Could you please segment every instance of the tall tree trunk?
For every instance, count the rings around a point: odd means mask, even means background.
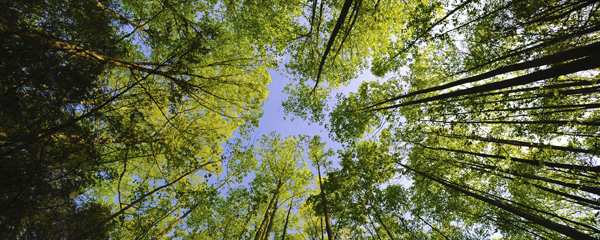
[[[527,205],[516,202],[513,202],[516,204],[528,209],[545,214],[555,217],[567,222],[571,223],[591,229],[595,231],[600,232],[600,230],[590,225],[572,220],[561,216],[554,213],[543,210],[538,209]],[[497,172],[495,172],[474,166],[453,164],[453,165],[461,167],[466,167],[473,170],[490,174],[491,175],[497,176],[502,178],[514,180],[514,177],[503,175]],[[534,184],[524,181],[527,184],[534,185]],[[512,202],[514,201],[511,200],[507,200]]]
[[[266,209],[260,225],[256,231],[255,233],[254,240],[260,240],[262,235],[263,228],[267,220],[269,211],[274,200],[275,195],[274,197],[274,195],[271,197]]]
[[[398,163],[403,167],[408,170],[424,177],[440,184],[448,188],[464,194],[491,205],[528,220],[532,223],[560,233],[573,239],[588,240],[594,240],[595,238],[568,226],[558,223],[529,212],[525,211],[514,206],[495,199],[490,198],[464,188],[464,186],[459,186],[446,180],[442,179],[420,171],[401,163]]]
[[[567,193],[550,188],[533,183],[527,181],[523,181],[527,184],[535,187],[546,192],[554,194],[561,196],[566,200],[580,205],[596,209],[600,209],[600,202],[585,198]],[[488,170],[479,169],[479,171],[485,172],[494,175],[499,176],[506,179],[512,180],[516,179],[514,177],[498,174]]]
[[[274,189],[272,197],[271,197],[266,209],[262,220],[260,225],[255,234],[254,240],[261,240],[264,232],[263,227],[267,228],[266,224],[270,215],[269,214],[273,204],[276,200],[277,196],[279,192],[279,189],[281,185],[281,181],[279,179],[276,186],[276,189]]]
[[[284,227],[282,232],[282,236],[281,239],[284,240],[285,240],[286,235],[287,233],[287,229],[289,221],[289,217],[293,206],[293,199],[294,201],[293,197],[290,201],[288,209],[285,220]]]
[[[547,97],[548,98],[553,98],[570,96],[581,95],[596,93],[600,90],[600,86],[596,85],[592,85],[594,86],[589,87],[573,89],[561,89],[557,91],[547,92],[536,94],[526,95],[522,98],[520,94],[518,98],[503,98],[499,100],[483,101],[475,101],[474,103],[479,105],[490,104],[506,103],[519,101],[530,100],[538,99]],[[466,97],[460,100],[452,100],[458,103],[463,100],[468,100],[470,97]]]
[[[565,198],[566,199],[572,199],[572,201],[571,202],[599,210],[600,210],[600,201],[596,201],[585,198],[567,193],[550,188],[536,184],[532,183],[528,183],[531,185],[537,188],[545,191],[551,193],[559,195]]]
[[[580,110],[587,109],[593,109],[600,108],[600,103],[593,103],[591,104],[578,104],[556,105],[547,105],[534,107],[516,108],[489,109],[472,111],[468,112],[450,113],[440,114],[434,117],[435,118],[442,116],[453,116],[473,114],[479,114],[489,112],[509,112],[526,111],[530,110],[553,109],[568,109],[572,108]]]
[[[377,240],[382,240],[382,239],[378,231],[376,226],[374,224],[372,219],[370,215],[368,215],[369,222],[371,225],[374,231],[376,236],[379,239]]]
[[[542,120],[538,121],[516,120],[493,120],[471,121],[452,121],[430,120],[419,120],[417,121],[425,122],[447,124],[494,124],[517,125],[558,125],[562,126],[569,125],[594,126],[600,126],[600,121],[588,121],[566,120]]]
[[[534,159],[527,159],[519,158],[511,156],[505,156],[474,152],[463,150],[446,148],[442,147],[432,147],[428,146],[418,143],[412,143],[427,149],[445,151],[470,155],[485,158],[500,159],[502,160],[507,159],[511,161],[522,163],[535,166],[545,166],[555,168],[559,168],[563,169],[580,171],[593,172],[600,173],[600,166],[588,166],[569,164],[557,163],[545,161]]]
[[[415,215],[416,217],[428,226],[434,231],[436,232],[444,238],[444,239],[449,240],[450,240],[443,232],[436,227],[434,226],[426,220],[420,216],[419,215]]]
[[[374,210],[374,213],[377,220],[381,225],[384,229],[389,238],[389,239],[394,240],[395,238],[394,239],[393,235],[386,224],[385,224],[378,211],[379,210]]]
[[[279,192],[276,197],[275,202],[274,204],[270,215],[269,218],[266,231],[264,233],[262,238],[263,240],[267,240],[272,229],[273,224],[275,219],[276,213],[279,207],[278,208]]]
[[[468,167],[474,169],[486,169],[490,171],[495,171],[503,173],[522,178],[536,180],[557,185],[568,188],[571,188],[577,190],[585,191],[593,194],[600,195],[600,187],[589,186],[573,183],[566,182],[535,175],[533,174],[520,173],[516,171],[510,170],[504,170],[498,167],[485,164],[477,163],[472,163],[455,160],[451,160],[445,159],[451,161],[458,163],[461,167]]]
[[[321,240],[324,240],[325,239],[324,234],[323,219],[324,218],[319,216],[320,224],[320,230],[321,236]]]
[[[460,74],[467,73],[472,71],[489,65],[493,63],[522,55],[523,55],[534,50],[544,48],[569,39],[577,37],[596,32],[600,30],[600,25],[596,25],[589,28],[579,31],[565,35],[543,40],[538,42],[534,45],[521,46],[510,51],[506,54],[489,60],[486,62],[456,73],[451,75],[454,76]]]
[[[421,94],[447,89],[464,84],[477,82],[483,80],[502,74],[557,63],[573,59],[577,59],[586,56],[590,56],[591,52],[600,51],[600,43],[595,43],[571,49],[561,52],[541,57],[537,59],[524,62],[501,67],[484,73],[437,86],[415,91],[410,93],[385,100],[369,106],[366,108],[372,108],[386,103],[393,102],[400,99]],[[528,78],[520,77],[495,83],[487,84],[477,87],[466,89],[470,91],[455,91],[447,94],[443,94],[428,98],[412,101],[402,104],[391,106],[403,106],[440,99],[459,94],[473,92],[478,92],[485,89],[484,86],[493,87],[501,87],[503,83],[510,83],[515,84],[519,81],[523,82],[520,85],[543,79],[549,77],[541,77],[547,74],[527,74]],[[548,71],[551,75],[559,73],[566,74],[562,72],[566,70],[572,66],[563,70],[554,72]],[[376,108],[375,110],[386,109],[391,107]],[[591,64],[590,68],[598,65]],[[540,70],[539,73],[546,72]],[[578,69],[574,66],[573,70]]]
[[[566,90],[577,90],[569,88],[574,87],[591,86],[596,85],[594,81],[581,80],[583,81],[576,81],[564,83],[554,84],[544,84],[541,86],[525,87],[513,89],[496,91],[474,94],[473,95],[456,98],[453,99],[453,102],[461,101],[476,98],[480,98],[488,96],[510,95],[514,95],[514,93],[526,93],[539,91],[543,90],[544,91],[558,89],[559,93]],[[503,101],[507,98],[503,98],[499,101]],[[547,96],[552,96],[556,93],[552,92],[552,95]]]
[[[344,2],[339,15],[337,19],[334,27],[327,43],[325,49],[318,66],[318,70],[314,86],[312,92],[315,91],[320,81],[322,72],[326,62],[328,55],[332,48],[339,31],[346,20],[346,17],[349,11],[352,4],[353,0],[344,0]]]
[[[321,199],[323,203],[324,213],[325,218],[326,230],[328,238],[328,240],[334,240],[334,237],[333,232],[331,228],[331,224],[330,222],[328,204],[326,196],[323,191],[322,180],[320,168],[320,165],[317,161],[317,166],[319,182],[320,193]]]
[[[506,200],[527,209],[561,219],[561,220],[587,228],[600,233],[600,230],[588,224],[579,222],[563,217],[552,212],[550,212],[536,208],[520,203],[512,201],[513,200]],[[504,175],[498,172],[495,172],[478,167],[469,165],[462,165],[451,163],[452,165],[460,167],[466,168],[480,172],[485,173],[507,179],[511,180],[515,180],[515,178],[509,175]],[[550,189],[541,186],[527,181],[522,181],[526,184],[531,185],[545,191],[550,190]],[[583,202],[575,202],[584,206],[589,206]],[[443,161],[454,162],[451,160],[447,160],[447,159]],[[565,197],[564,193],[558,195]],[[589,202],[593,202],[593,200],[588,200]],[[598,205],[597,203],[594,205]],[[560,191],[555,191],[558,192]]]
[[[460,139],[467,139],[495,143],[526,147],[533,147],[537,148],[558,150],[567,152],[578,153],[597,154],[594,150],[585,149],[570,147],[553,145],[549,144],[534,143],[516,140],[505,139],[501,139],[492,137],[484,137],[473,135],[446,134],[442,134],[432,133],[434,135],[451,138]]]
[[[371,111],[376,111],[392,109],[401,107],[442,100],[484,92],[488,92],[507,88],[511,87],[524,85],[546,79],[596,68],[600,66],[600,62],[597,56],[590,56],[562,64],[553,66],[551,68],[534,72],[521,76],[505,80],[485,84],[464,89],[457,90],[441,94],[405,102],[388,106],[380,107],[372,109]],[[600,51],[600,43],[594,43],[592,50],[588,49],[587,51]]]

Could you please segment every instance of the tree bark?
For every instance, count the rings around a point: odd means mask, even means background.
[[[289,217],[292,209],[293,203],[293,197],[290,201],[288,209],[285,220],[283,231],[282,230],[282,235],[281,239],[284,240],[285,240],[286,235],[287,233],[287,229],[289,221]]]
[[[391,240],[392,240],[396,239],[394,238],[393,235],[386,224],[384,222],[377,210],[374,210],[375,216],[376,217],[378,221],[384,229],[386,233]]]
[[[433,150],[439,150],[457,153],[459,153],[486,158],[500,159],[504,159],[535,166],[544,166],[572,170],[592,172],[600,173],[600,166],[586,166],[569,164],[557,163],[545,161],[534,159],[526,159],[509,156],[505,156],[488,154],[482,153],[472,152],[464,150],[452,149],[440,147],[432,147],[421,144],[416,144],[422,147]]]
[[[433,134],[444,137],[459,139],[467,139],[495,143],[526,147],[533,147],[537,148],[558,150],[568,152],[576,153],[597,154],[595,151],[587,149],[576,148],[572,147],[560,146],[548,144],[534,143],[516,140],[502,139],[491,137],[483,137],[472,135],[464,135],[450,134],[452,135],[437,134]]]
[[[352,4],[353,0],[344,0],[344,2],[339,15],[333,29],[323,54],[320,61],[314,87],[313,88],[312,92],[315,91],[320,81],[322,72],[327,59],[327,57],[332,48],[334,42],[341,28],[345,21],[347,15]]]
[[[520,63],[505,66],[480,74],[451,82],[437,86],[419,90],[385,100],[369,106],[366,108],[372,108],[380,105],[416,95],[447,89],[464,84],[477,82],[483,80],[502,74],[547,65],[584,57],[591,56],[590,52],[599,51],[600,49],[600,43],[593,43],[588,45],[571,49],[550,55],[547,55],[537,59]],[[493,86],[498,87],[502,86],[502,82],[510,83],[514,84],[518,81],[527,82],[518,85],[529,83],[525,78],[515,78],[510,81],[503,81],[495,83],[487,84],[477,87],[457,91],[446,94],[442,94],[437,96],[409,102],[397,105],[401,106],[423,102],[432,100],[447,96],[451,96],[462,92],[469,93],[465,90],[473,89],[474,92],[485,90],[484,86],[492,87]],[[375,108],[374,110],[386,109],[390,107]],[[535,79],[535,74],[528,74],[531,78]],[[592,66],[588,68],[592,68],[599,65],[599,64],[592,65]],[[541,79],[529,80],[530,81],[536,81]],[[544,76],[544,74],[540,74],[540,76]],[[576,66],[572,66],[576,69]],[[550,76],[543,78],[549,78]]]
[[[560,36],[540,41],[538,44],[518,47],[510,51],[506,54],[489,60],[482,64],[477,65],[468,69],[452,74],[451,76],[462,74],[476,70],[489,65],[496,62],[508,59],[514,57],[522,55],[535,50],[554,45],[555,44],[569,39],[588,34],[593,33],[600,30],[600,25],[596,25],[589,28],[562,36]]]
[[[452,121],[430,120],[420,120],[418,121],[426,122],[448,124],[495,124],[518,125],[558,125],[562,126],[569,125],[594,126],[600,126],[600,121],[588,121],[566,120],[541,120],[537,121],[533,120],[534,121],[520,120],[492,120],[470,121]]]
[[[574,239],[589,240],[594,240],[595,238],[568,226],[561,224],[531,213],[522,210],[517,207],[476,193],[448,181],[420,171],[401,163],[398,164],[408,170],[440,184],[446,187],[481,201],[528,220],[532,223],[536,224],[557,232]]]
[[[500,168],[493,166],[485,164],[479,163],[470,163],[462,161],[454,160],[448,160],[453,161],[460,164],[464,167],[465,166],[476,169],[486,169],[492,171],[490,172],[496,171],[507,174],[517,177],[528,179],[537,180],[544,182],[553,184],[568,188],[571,188],[575,190],[579,190],[587,192],[598,195],[600,195],[600,187],[595,187],[572,183],[560,181],[552,179],[531,174],[520,173],[516,171],[510,170],[504,170]]]
[[[262,238],[263,240],[267,240],[269,237],[269,233],[271,232],[273,224],[275,219],[276,213],[279,207],[278,208],[279,192],[276,197],[274,205],[270,215],[269,218],[266,231],[264,233]]]
[[[503,89],[516,86],[524,85],[546,79],[595,68],[600,66],[599,56],[589,56],[563,64],[557,65],[551,68],[534,72],[521,76],[505,80],[485,84],[465,89],[456,90],[451,92],[415,100],[405,102],[388,106],[380,107],[372,109],[371,111],[376,111],[387,110],[412,105],[442,100],[484,92]],[[593,49],[585,49],[588,51],[600,51],[600,44],[597,43],[593,45]]]
[[[270,215],[269,214],[273,204],[276,200],[281,184],[281,180],[278,180],[276,187],[274,190],[272,197],[271,197],[266,209],[262,220],[260,225],[255,234],[254,240],[261,240],[264,233],[263,228],[264,227],[268,227],[264,224],[267,224],[268,219]]]
[[[317,166],[319,182],[321,200],[322,200],[324,207],[324,212],[326,228],[327,235],[329,240],[334,240],[334,237],[333,232],[331,228],[331,224],[330,222],[328,206],[327,199],[323,191],[322,180],[320,168],[320,165],[317,161]]]

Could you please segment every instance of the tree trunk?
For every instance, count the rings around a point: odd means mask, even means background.
[[[320,168],[320,165],[317,161],[317,166],[319,182],[321,200],[322,200],[324,207],[324,213],[325,219],[326,229],[328,240],[334,240],[334,237],[333,232],[331,228],[331,224],[330,222],[328,206],[327,199],[323,191],[322,180]]]
[[[319,228],[321,235],[321,240],[325,240],[324,235],[323,219],[322,217],[319,217],[320,223],[320,230]]]
[[[473,152],[462,150],[456,149],[452,149],[440,147],[432,147],[428,146],[418,143],[412,143],[427,149],[435,150],[439,150],[457,153],[459,153],[486,158],[500,159],[504,160],[505,159],[534,166],[545,166],[555,168],[559,168],[563,169],[580,171],[593,172],[600,173],[600,166],[588,166],[568,164],[550,162],[534,159],[526,159],[509,156],[504,156]]]
[[[288,224],[289,222],[289,218],[293,205],[293,197],[290,201],[288,210],[286,216],[284,226],[282,233],[282,235],[281,239],[284,240],[285,240],[286,235],[287,231]]]
[[[514,93],[525,93],[539,91],[545,91],[553,89],[558,89],[559,96],[562,91],[576,90],[578,89],[568,89],[571,87],[594,86],[596,82],[590,81],[585,80],[583,81],[577,81],[565,83],[544,85],[538,86],[518,88],[514,89],[488,92],[481,93],[454,99],[453,102],[467,100],[475,98],[479,98],[487,96],[510,95]],[[554,96],[554,92],[552,92],[551,95],[539,95],[542,96]],[[504,101],[508,99],[502,98],[504,99],[499,101]]]
[[[344,0],[344,2],[339,15],[337,19],[334,27],[327,43],[323,54],[320,61],[314,87],[313,88],[312,92],[314,92],[318,85],[321,78],[321,74],[325,65],[328,55],[332,48],[335,40],[344,22],[352,4],[353,0]]]
[[[548,183],[555,184],[563,187],[572,188],[572,189],[585,191],[593,194],[600,195],[600,187],[595,187],[578,184],[560,181],[552,179],[531,174],[521,173],[511,170],[504,170],[497,167],[479,163],[470,163],[461,161],[453,160],[448,161],[453,161],[460,164],[464,167],[465,166],[479,169],[479,168],[483,169],[487,169],[491,171],[496,171],[518,177],[529,179],[542,181]]]
[[[272,196],[266,209],[262,220],[260,225],[255,234],[254,240],[261,240],[264,233],[263,228],[263,227],[267,227],[266,225],[268,220],[270,211],[273,207],[272,205],[276,200],[277,196],[279,192],[279,188],[281,187],[281,182],[279,179],[275,188]]]
[[[485,84],[464,89],[457,90],[450,92],[401,103],[372,109],[371,111],[387,110],[416,104],[425,103],[474,94],[484,92],[488,92],[531,83],[546,79],[595,68],[600,66],[600,62],[596,56],[589,56],[563,64],[557,65],[548,69],[537,71],[521,76],[505,80]],[[593,45],[593,49],[586,49],[589,51],[600,51],[600,44],[596,43],[591,45]]]
[[[551,212],[546,211],[531,207],[527,205],[516,202],[514,203],[516,204],[534,211],[549,215],[560,219],[564,221],[572,223],[581,226],[591,229],[595,231],[600,232],[600,230],[597,229],[587,224],[571,220]],[[508,179],[515,179],[512,177],[503,175],[496,172],[494,172],[490,170],[486,170],[482,168],[471,165],[469,166],[462,165],[459,167],[466,167],[470,169],[476,170],[476,171],[488,173],[492,175]],[[530,184],[532,183],[530,183],[525,181],[525,183]],[[497,170],[500,172],[505,172],[503,171]],[[454,164],[456,165],[454,166],[460,166],[458,165]],[[511,201],[513,200],[509,200],[507,201]]]
[[[382,238],[381,238],[379,233],[375,225],[374,224],[372,219],[371,216],[368,215],[369,222],[371,225],[375,234],[378,239],[378,240],[382,240]]]
[[[568,109],[572,108],[580,110],[587,109],[593,109],[600,108],[600,104],[595,103],[593,104],[578,104],[558,105],[540,106],[536,107],[516,108],[491,109],[482,110],[476,111],[465,112],[453,113],[440,114],[434,117],[447,116],[467,115],[470,114],[479,114],[489,112],[510,112],[527,111],[531,110],[552,109]]]
[[[567,125],[595,126],[600,126],[600,121],[588,121],[566,120],[543,120],[537,121],[515,120],[493,120],[471,121],[451,121],[429,120],[420,120],[418,121],[426,122],[446,124],[503,124],[510,125],[508,124],[517,125],[558,125],[562,126]]]
[[[374,213],[377,220],[381,225],[384,229],[386,233],[391,240],[394,240],[395,238],[394,239],[393,235],[387,226],[384,222],[377,210],[374,210]]]
[[[262,238],[263,240],[267,240],[272,229],[273,223],[275,219],[276,213],[279,207],[278,208],[279,192],[276,197],[274,205],[270,215],[269,218],[266,231],[264,233]]]
[[[535,143],[527,142],[516,140],[504,139],[500,139],[492,137],[482,137],[474,135],[465,135],[449,134],[451,135],[439,134],[433,133],[434,135],[451,138],[460,139],[468,139],[472,140],[503,144],[526,147],[533,147],[537,148],[558,150],[567,152],[578,153],[596,154],[596,152],[592,150],[562,146],[547,144]]]
[[[388,99],[369,106],[368,108],[372,108],[387,103],[408,97],[431,92],[448,89],[457,86],[469,83],[472,83],[487,79],[498,75],[521,70],[562,62],[587,56],[591,56],[589,53],[600,50],[600,43],[593,43],[588,45],[571,49],[561,52],[541,57],[537,59],[524,62],[501,67],[487,72],[448,83],[437,86],[415,91],[413,92]],[[438,99],[441,99],[461,93],[477,92],[490,87],[500,87],[507,83],[516,84],[521,81],[520,85],[550,77],[548,74],[552,75],[560,73],[565,74],[564,71],[570,68],[574,70],[579,68],[574,66],[570,66],[563,70],[555,69],[556,73],[549,71],[545,74],[529,74],[524,76],[495,83],[485,84],[481,86],[452,92],[428,98],[413,101],[388,107],[378,108],[373,110],[381,110],[391,108],[397,106],[403,106],[430,101]],[[597,64],[592,64],[588,69],[599,65]],[[546,72],[540,70],[539,73]]]
[[[408,170],[440,184],[448,188],[464,194],[491,205],[511,213],[528,220],[532,223],[536,224],[557,232],[574,239],[589,240],[594,240],[595,238],[568,226],[561,224],[531,213],[522,210],[517,207],[479,194],[447,181],[412,168],[404,164],[398,163],[403,167]]]

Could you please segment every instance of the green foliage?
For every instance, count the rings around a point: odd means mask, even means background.
[[[6,1],[0,4],[0,181],[0,239],[255,239],[479,239],[595,239],[599,237],[599,119],[598,67],[600,17],[596,1],[528,1],[348,0],[340,1],[121,0]],[[323,125],[342,147],[335,151],[319,136],[282,136],[275,132],[252,142],[263,110],[273,69],[285,70],[291,77],[282,106],[287,115]],[[363,82],[355,92],[329,96],[369,69],[378,78]]]

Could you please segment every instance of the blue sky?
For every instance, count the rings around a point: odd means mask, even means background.
[[[341,145],[329,137],[329,132],[325,127],[293,116],[289,116],[285,119],[285,114],[282,105],[282,101],[287,97],[283,90],[286,84],[292,82],[291,77],[286,74],[284,68],[279,69],[274,69],[268,70],[272,80],[269,86],[269,95],[263,106],[264,113],[254,134],[251,140],[254,141],[259,139],[261,135],[273,132],[277,132],[283,137],[294,136],[302,134],[310,136],[319,135],[322,141],[326,142],[329,148],[336,150],[340,149]],[[372,75],[368,70],[361,73],[346,86],[338,88],[331,93],[328,103],[332,108],[335,101],[332,97],[339,93],[346,94],[357,90],[361,82],[373,80],[381,81],[389,76],[382,78]]]
[[[253,133],[252,141],[258,140],[261,135],[276,132],[283,137],[301,135],[301,134],[310,136],[319,135],[322,141],[326,142],[329,148],[336,150],[342,147],[341,145],[329,137],[329,131],[323,126],[292,116],[285,118],[285,114],[281,103],[287,98],[284,92],[285,85],[292,82],[291,77],[280,69],[272,69],[268,71],[272,79],[269,88],[269,95],[263,106],[263,115],[259,122],[259,126]],[[375,78],[369,73],[359,75],[346,86],[338,89],[331,93],[331,96],[335,96],[338,93],[346,94],[357,90],[362,81]],[[330,106],[335,102],[332,97],[329,101]]]
[[[329,136],[329,131],[325,127],[318,124],[309,122],[297,117],[291,116],[286,116],[281,103],[288,97],[284,92],[284,87],[288,84],[293,82],[293,78],[286,73],[284,67],[276,69],[270,69],[271,82],[268,87],[269,94],[263,105],[263,114],[259,122],[259,126],[251,132],[250,140],[243,136],[241,139],[245,146],[251,146],[256,143],[264,135],[272,133],[276,133],[283,137],[303,135],[312,136],[319,135],[322,141],[326,143],[328,148],[336,152],[342,148],[341,144],[333,140]],[[335,100],[334,96],[340,93],[345,95],[351,92],[355,92],[362,82],[375,80],[382,81],[391,77],[387,76],[382,78],[374,76],[368,70],[362,72],[345,86],[340,87],[332,91],[328,103],[329,107],[334,107]],[[227,172],[215,176],[208,181],[215,183],[226,176]],[[336,156],[329,158],[334,168],[339,167]],[[254,174],[251,174],[244,179],[242,184],[248,184],[251,180]],[[236,131],[233,137],[241,137]],[[222,189],[222,193],[226,193],[229,189]],[[226,143],[223,147],[227,148]]]
[[[329,138],[328,131],[325,127],[319,125],[296,117],[288,116],[286,120],[282,105],[282,101],[287,97],[283,90],[286,84],[290,83],[291,81],[290,77],[285,73],[277,70],[269,70],[272,80],[269,86],[269,95],[263,106],[263,115],[259,123],[259,127],[254,132],[253,140],[257,140],[261,135],[273,132],[279,133],[282,137],[293,136],[302,134],[311,136],[314,135],[320,135],[322,140],[328,143],[329,147],[338,148],[339,144]]]
[[[282,137],[305,135],[310,136],[319,135],[322,141],[326,143],[327,147],[335,151],[341,149],[341,144],[333,140],[329,136],[329,132],[325,127],[318,124],[309,122],[297,117],[291,116],[286,116],[282,107],[282,103],[287,97],[284,92],[284,88],[287,84],[292,82],[291,77],[286,74],[284,68],[272,69],[268,71],[271,77],[271,82],[268,87],[269,94],[263,105],[263,114],[259,122],[258,128],[254,129],[250,139],[244,139],[244,141],[249,140],[248,144],[253,144],[257,142],[263,134],[277,133]],[[342,93],[346,94],[356,90],[360,84],[359,83],[366,78],[361,75],[347,86],[336,90],[330,95],[334,96],[338,93]],[[216,183],[224,178],[227,172],[215,176],[209,180],[212,183]],[[244,179],[242,184],[248,184],[253,177],[252,173]],[[336,166],[336,157],[330,158]],[[329,105],[333,104],[334,99],[329,99]],[[228,189],[224,188],[221,193],[227,193]],[[238,133],[235,133],[235,136],[239,137]],[[201,170],[200,175],[204,174]]]

